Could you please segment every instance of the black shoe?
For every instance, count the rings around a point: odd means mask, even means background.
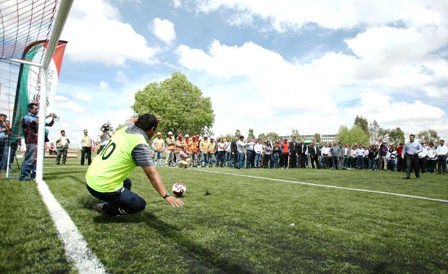
[[[402,177],[402,179],[410,179],[410,177]]]

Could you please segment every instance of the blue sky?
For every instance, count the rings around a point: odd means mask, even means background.
[[[335,134],[341,125],[352,127],[356,114],[366,117],[370,123],[375,119],[383,129],[400,127],[407,133],[434,128],[445,139],[448,134],[448,1],[442,1],[371,1],[364,3],[357,1],[310,1],[288,0],[267,1],[243,0],[133,0],[75,0],[61,38],[68,41],[59,82],[54,111],[61,117],[51,131],[50,139],[54,139],[62,128],[77,144],[85,127],[95,138],[102,124],[109,120],[115,127],[133,114],[130,107],[134,101],[134,94],[151,82],[164,80],[177,71],[182,72],[212,100],[215,117],[213,131],[216,135],[234,133],[238,128],[245,136],[251,127],[256,135],[273,131],[285,136],[296,129],[302,134]]]

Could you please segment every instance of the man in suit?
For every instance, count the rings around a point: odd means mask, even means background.
[[[296,141],[296,137],[293,137],[291,142],[289,144],[289,154],[290,158],[289,167],[292,168],[296,168],[297,166],[297,145],[298,145]]]
[[[297,146],[297,150],[299,165],[300,168],[305,168],[307,160],[307,154],[306,156],[307,147],[304,143],[304,142],[303,138],[300,143]]]
[[[311,163],[312,168],[314,169],[315,167],[318,169],[320,169],[319,160],[318,162],[319,152],[320,152],[318,147],[316,146],[314,142],[311,142],[308,147],[308,152],[310,157]]]

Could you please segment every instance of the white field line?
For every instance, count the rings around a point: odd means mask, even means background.
[[[278,179],[265,177],[246,175],[229,173],[225,172],[213,171],[201,169],[189,169],[192,170],[202,172],[220,174],[242,177],[265,180],[274,181],[285,183],[297,184],[318,187],[331,188],[336,189],[354,191],[371,193],[387,195],[424,200],[448,203],[448,200],[440,199],[411,195],[396,193],[380,191],[363,189],[336,186],[319,184],[303,182],[288,180]]]
[[[55,198],[44,181],[38,181],[37,185],[42,198],[48,209],[52,218],[59,235],[64,244],[66,256],[67,256],[68,260],[74,263],[79,273],[106,273],[104,267],[93,252],[89,248],[85,240],[70,217],[67,213]]]

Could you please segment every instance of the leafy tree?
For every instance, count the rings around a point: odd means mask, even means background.
[[[267,140],[266,134],[264,133],[260,133],[262,134],[259,134],[257,139],[266,140]]]
[[[293,129],[291,135],[291,137],[296,137],[296,139],[300,137],[299,132],[297,129]]]
[[[338,133],[336,137],[336,141],[343,144],[349,144],[368,145],[369,143],[369,135],[360,127],[355,125],[350,129],[349,129],[345,126],[341,126]]]
[[[248,137],[247,138],[251,139],[255,139],[254,130],[253,129],[249,129],[248,133]]]
[[[404,133],[401,129],[402,128],[397,127],[396,129],[392,129],[388,131],[388,142],[397,145],[400,143],[404,143],[405,142],[405,138]]]
[[[320,143],[321,141],[321,135],[319,133],[315,133],[314,136],[314,142]]]
[[[375,119],[373,122],[369,124],[368,131],[369,129],[370,142],[371,144],[375,143],[376,140],[382,137],[379,137],[379,130],[381,129],[379,125]]]
[[[166,79],[160,83],[154,82],[148,84],[143,90],[139,90],[135,95],[135,101],[132,108],[137,114],[149,113],[161,116],[162,119],[159,125],[158,131],[166,132],[171,131],[176,134],[181,133],[198,133],[203,134],[213,125],[214,119],[214,115],[210,98],[202,96],[202,91],[197,87],[190,83],[187,77],[181,73],[176,72],[171,75],[171,78]]]
[[[431,130],[421,131],[417,134],[417,138],[421,141],[426,142],[424,143],[432,142],[434,143],[439,142],[440,138],[441,137],[437,135],[439,134],[434,130],[430,129]]]
[[[238,128],[235,133],[235,137],[237,137],[241,136],[241,132]]]
[[[355,119],[354,126],[359,126],[367,135],[369,134],[368,123],[367,119],[361,116],[359,116],[357,115]]]
[[[266,139],[263,140],[269,140],[273,142],[278,140],[279,138],[279,134],[275,132],[268,132],[266,135]]]

